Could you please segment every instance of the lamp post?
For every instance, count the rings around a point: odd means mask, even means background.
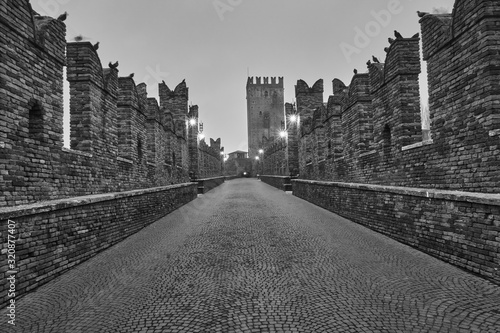
[[[263,149],[259,149],[259,151],[258,152],[262,159],[261,166],[261,176],[264,172],[264,151]]]

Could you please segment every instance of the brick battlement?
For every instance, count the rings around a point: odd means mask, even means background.
[[[278,77],[278,81],[276,81],[276,77],[270,77],[272,78],[266,77],[255,77],[255,81],[254,82],[254,77],[248,77],[247,83],[247,87],[250,86],[258,86],[274,88],[283,88],[284,84],[284,80],[283,77]]]
[[[421,64],[418,33],[410,38],[396,38],[387,49],[386,63],[368,61],[368,73],[355,73],[348,87],[337,79],[332,81],[333,95],[328,98],[328,104],[324,105],[322,79],[310,87],[302,80],[298,80],[295,89],[299,122],[288,130],[288,156],[298,156],[300,178],[405,186],[488,193],[500,191],[500,171],[496,166],[498,162],[498,137],[500,122],[498,102],[500,98],[500,72],[498,22],[500,15],[499,2],[480,0],[471,1],[456,0],[453,14],[427,14],[421,18],[423,51],[428,70],[430,132],[422,129],[419,83]],[[265,165],[275,157],[266,155]],[[291,147],[291,143],[298,141],[297,148]],[[281,163],[279,158],[274,158],[275,163]],[[270,165],[268,170],[278,169]]]
[[[148,97],[146,83],[136,83],[132,75],[119,76],[118,64],[103,67],[96,48],[89,42],[66,42],[66,27],[63,21],[34,14],[28,0],[14,0],[0,3],[0,34],[8,56],[0,58],[0,65],[4,70],[0,81],[2,90],[9,98],[1,98],[2,109],[9,111],[0,113],[1,158],[4,162],[0,182],[3,191],[0,197],[0,207],[28,204],[40,201],[174,184],[188,180],[189,170],[198,169],[199,160],[189,158],[189,145],[194,145],[196,151],[199,144],[197,131],[188,130],[188,88],[184,79],[173,91],[163,82],[159,84],[160,98]],[[70,88],[70,149],[63,149],[63,66],[67,66],[67,78]],[[218,175],[222,173],[218,157],[209,170],[199,169],[207,176]]]

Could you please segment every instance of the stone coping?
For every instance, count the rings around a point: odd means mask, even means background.
[[[227,177],[225,176],[217,176],[219,177],[204,178],[200,178],[195,180],[195,182],[198,181],[206,181],[218,179],[222,179],[220,178],[224,179]]]
[[[421,147],[428,145],[434,144],[433,143],[433,139],[429,139],[421,142],[417,142],[417,143],[405,146],[404,146],[400,149],[403,151],[405,151]]]
[[[192,183],[182,183],[178,184],[158,187],[133,190],[121,192],[117,192],[98,194],[76,197],[66,198],[47,201],[43,201],[31,204],[10,207],[0,208],[0,220],[22,216],[32,215],[42,213],[69,208],[77,206],[92,204],[100,202],[130,197],[176,189],[195,185]]]
[[[132,164],[135,163],[131,160],[118,156],[116,158],[117,161],[125,162],[126,163]]]
[[[276,178],[289,179],[293,178],[291,176],[287,176],[275,175],[259,175],[259,177],[265,177]]]
[[[86,157],[88,157],[92,158],[94,156],[91,153],[75,150],[69,148],[63,147],[62,150],[64,152],[69,153]]]
[[[354,183],[331,182],[294,179],[292,182],[302,183],[314,185],[350,188],[368,191],[381,192],[403,195],[420,197],[432,199],[439,199],[475,203],[489,205],[500,206],[500,194],[458,191],[420,188],[396,186],[374,185],[370,184]]]
[[[377,153],[377,151],[373,150],[372,151],[366,152],[359,155],[359,159],[360,158],[372,155]]]

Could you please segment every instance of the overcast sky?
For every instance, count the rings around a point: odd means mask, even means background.
[[[200,107],[200,119],[204,124],[204,134],[215,139],[220,137],[227,153],[237,150],[247,150],[246,97],[247,70],[253,76],[283,76],[285,84],[285,102],[294,102],[294,86],[298,79],[304,79],[310,86],[321,77],[325,82],[325,102],[331,92],[331,81],[337,77],[349,85],[355,67],[360,72],[366,72],[366,62],[373,54],[383,62],[385,58],[384,47],[389,46],[387,38],[392,37],[395,29],[407,38],[420,31],[419,19],[415,11],[452,11],[455,0],[202,0],[31,0],[32,8],[41,14],[56,17],[67,10],[67,40],[71,41],[76,35],[82,35],[91,42],[100,42],[98,53],[104,66],[109,62],[119,60],[120,76],[126,76],[133,72],[136,85],[144,81],[148,86],[149,97],[158,97],[157,83],[164,79],[171,90],[185,78],[190,91],[190,102]]]

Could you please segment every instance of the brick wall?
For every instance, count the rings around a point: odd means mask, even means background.
[[[268,143],[262,155],[263,162],[259,160],[257,173],[267,175],[288,175],[288,170],[286,154],[287,156],[287,142],[286,138],[278,138]]]
[[[298,161],[300,178],[314,181],[301,180],[293,183],[294,194],[444,260],[499,283],[500,257],[499,217],[500,196],[499,140],[500,132],[500,66],[499,3],[485,0],[456,0],[453,14],[427,15],[421,18],[423,53],[428,69],[430,116],[430,135],[422,130],[419,83],[420,68],[419,33],[407,38],[397,38],[388,45],[385,63],[368,61],[368,73],[355,72],[349,87],[337,79],[333,80],[333,93],[324,106],[321,89],[315,90],[299,79],[296,87],[297,109],[300,119],[297,130],[289,131],[288,142],[298,141]],[[277,151],[273,149],[263,162],[277,164]],[[278,186],[277,179],[266,179],[267,183]]]
[[[300,180],[292,180],[293,194],[342,216],[457,266],[477,274],[496,283],[500,283],[500,194],[484,194],[463,192],[349,183],[341,183]]]
[[[195,156],[190,158],[189,152],[198,152],[197,131],[188,131],[188,88],[183,80],[172,92],[164,82],[159,84],[160,100],[148,97],[146,83],[136,84],[132,75],[119,76],[118,63],[103,68],[95,47],[89,41],[66,43],[66,28],[64,22],[53,18],[34,15],[28,0],[0,1],[0,42],[4,56],[0,57],[0,198],[0,238],[6,240],[7,219],[15,220],[18,231],[16,243],[17,279],[17,297],[34,289],[195,198],[197,193],[197,184],[187,183],[189,169],[194,168],[207,175],[220,174],[221,164],[213,161],[215,156],[220,163],[220,139],[213,146],[202,150],[201,156],[209,155],[201,161]],[[70,149],[63,148],[63,69],[65,65],[70,88]],[[5,260],[0,268],[0,278],[5,279],[7,269]],[[1,300],[7,300],[5,286],[0,286]],[[6,241],[1,252],[6,253],[7,245]]]
[[[261,181],[267,184],[277,188],[284,191],[292,191],[291,178],[290,176],[282,176],[262,175],[264,176],[260,176]]]
[[[197,183],[189,183],[162,187],[124,192],[103,194],[59,200],[0,209],[0,239],[7,239],[7,219],[14,221],[16,226],[16,263],[18,272],[16,276],[16,297],[20,297],[62,274],[74,266],[88,259],[197,197]],[[0,308],[6,304],[8,284],[0,284]],[[0,279],[5,280],[8,269],[6,259],[0,265]],[[6,253],[7,248],[3,247],[2,253]]]
[[[75,196],[121,191],[180,183],[188,180],[189,169],[200,169],[200,173],[209,176],[220,173],[211,153],[203,152],[204,159],[190,158],[188,145],[198,143],[190,139],[189,135],[198,135],[187,131],[188,107],[188,89],[184,80],[171,91],[165,83],[159,83],[159,99],[147,97],[147,88],[144,83],[136,84],[132,75],[119,76],[118,65],[102,66],[98,53],[89,41],[66,43],[66,23],[49,17],[34,16],[28,0],[14,0],[0,3],[0,39],[7,56],[0,58],[0,101],[2,110],[0,118],[0,208]],[[63,66],[67,66],[67,77],[70,87],[70,149],[63,148]]]
[[[200,170],[202,171],[197,175],[201,178],[220,176],[223,174],[223,155],[220,153],[224,150],[220,146],[220,139],[214,140],[210,138],[210,145],[206,144],[205,140],[200,140],[198,148]]]
[[[500,6],[497,2],[456,0],[454,14],[426,15],[421,19],[424,60],[428,66],[430,117],[430,137],[421,129],[419,78],[420,71],[419,34],[406,38],[397,38],[389,45],[384,63],[368,62],[368,73],[356,73],[347,88],[340,80],[334,80],[334,91],[319,122],[317,113],[324,108],[320,91],[314,91],[299,79],[296,88],[297,103],[303,106],[298,110],[301,118],[299,133],[299,173],[301,178],[403,186],[410,186],[489,193],[500,192],[500,169],[498,165],[500,125],[499,109],[500,91],[500,61],[497,55],[500,50],[500,38],[497,32]]]
[[[223,183],[226,179],[226,177],[222,176],[220,177],[214,177],[210,178],[198,179],[198,192],[199,194],[203,194],[215,188]]]

